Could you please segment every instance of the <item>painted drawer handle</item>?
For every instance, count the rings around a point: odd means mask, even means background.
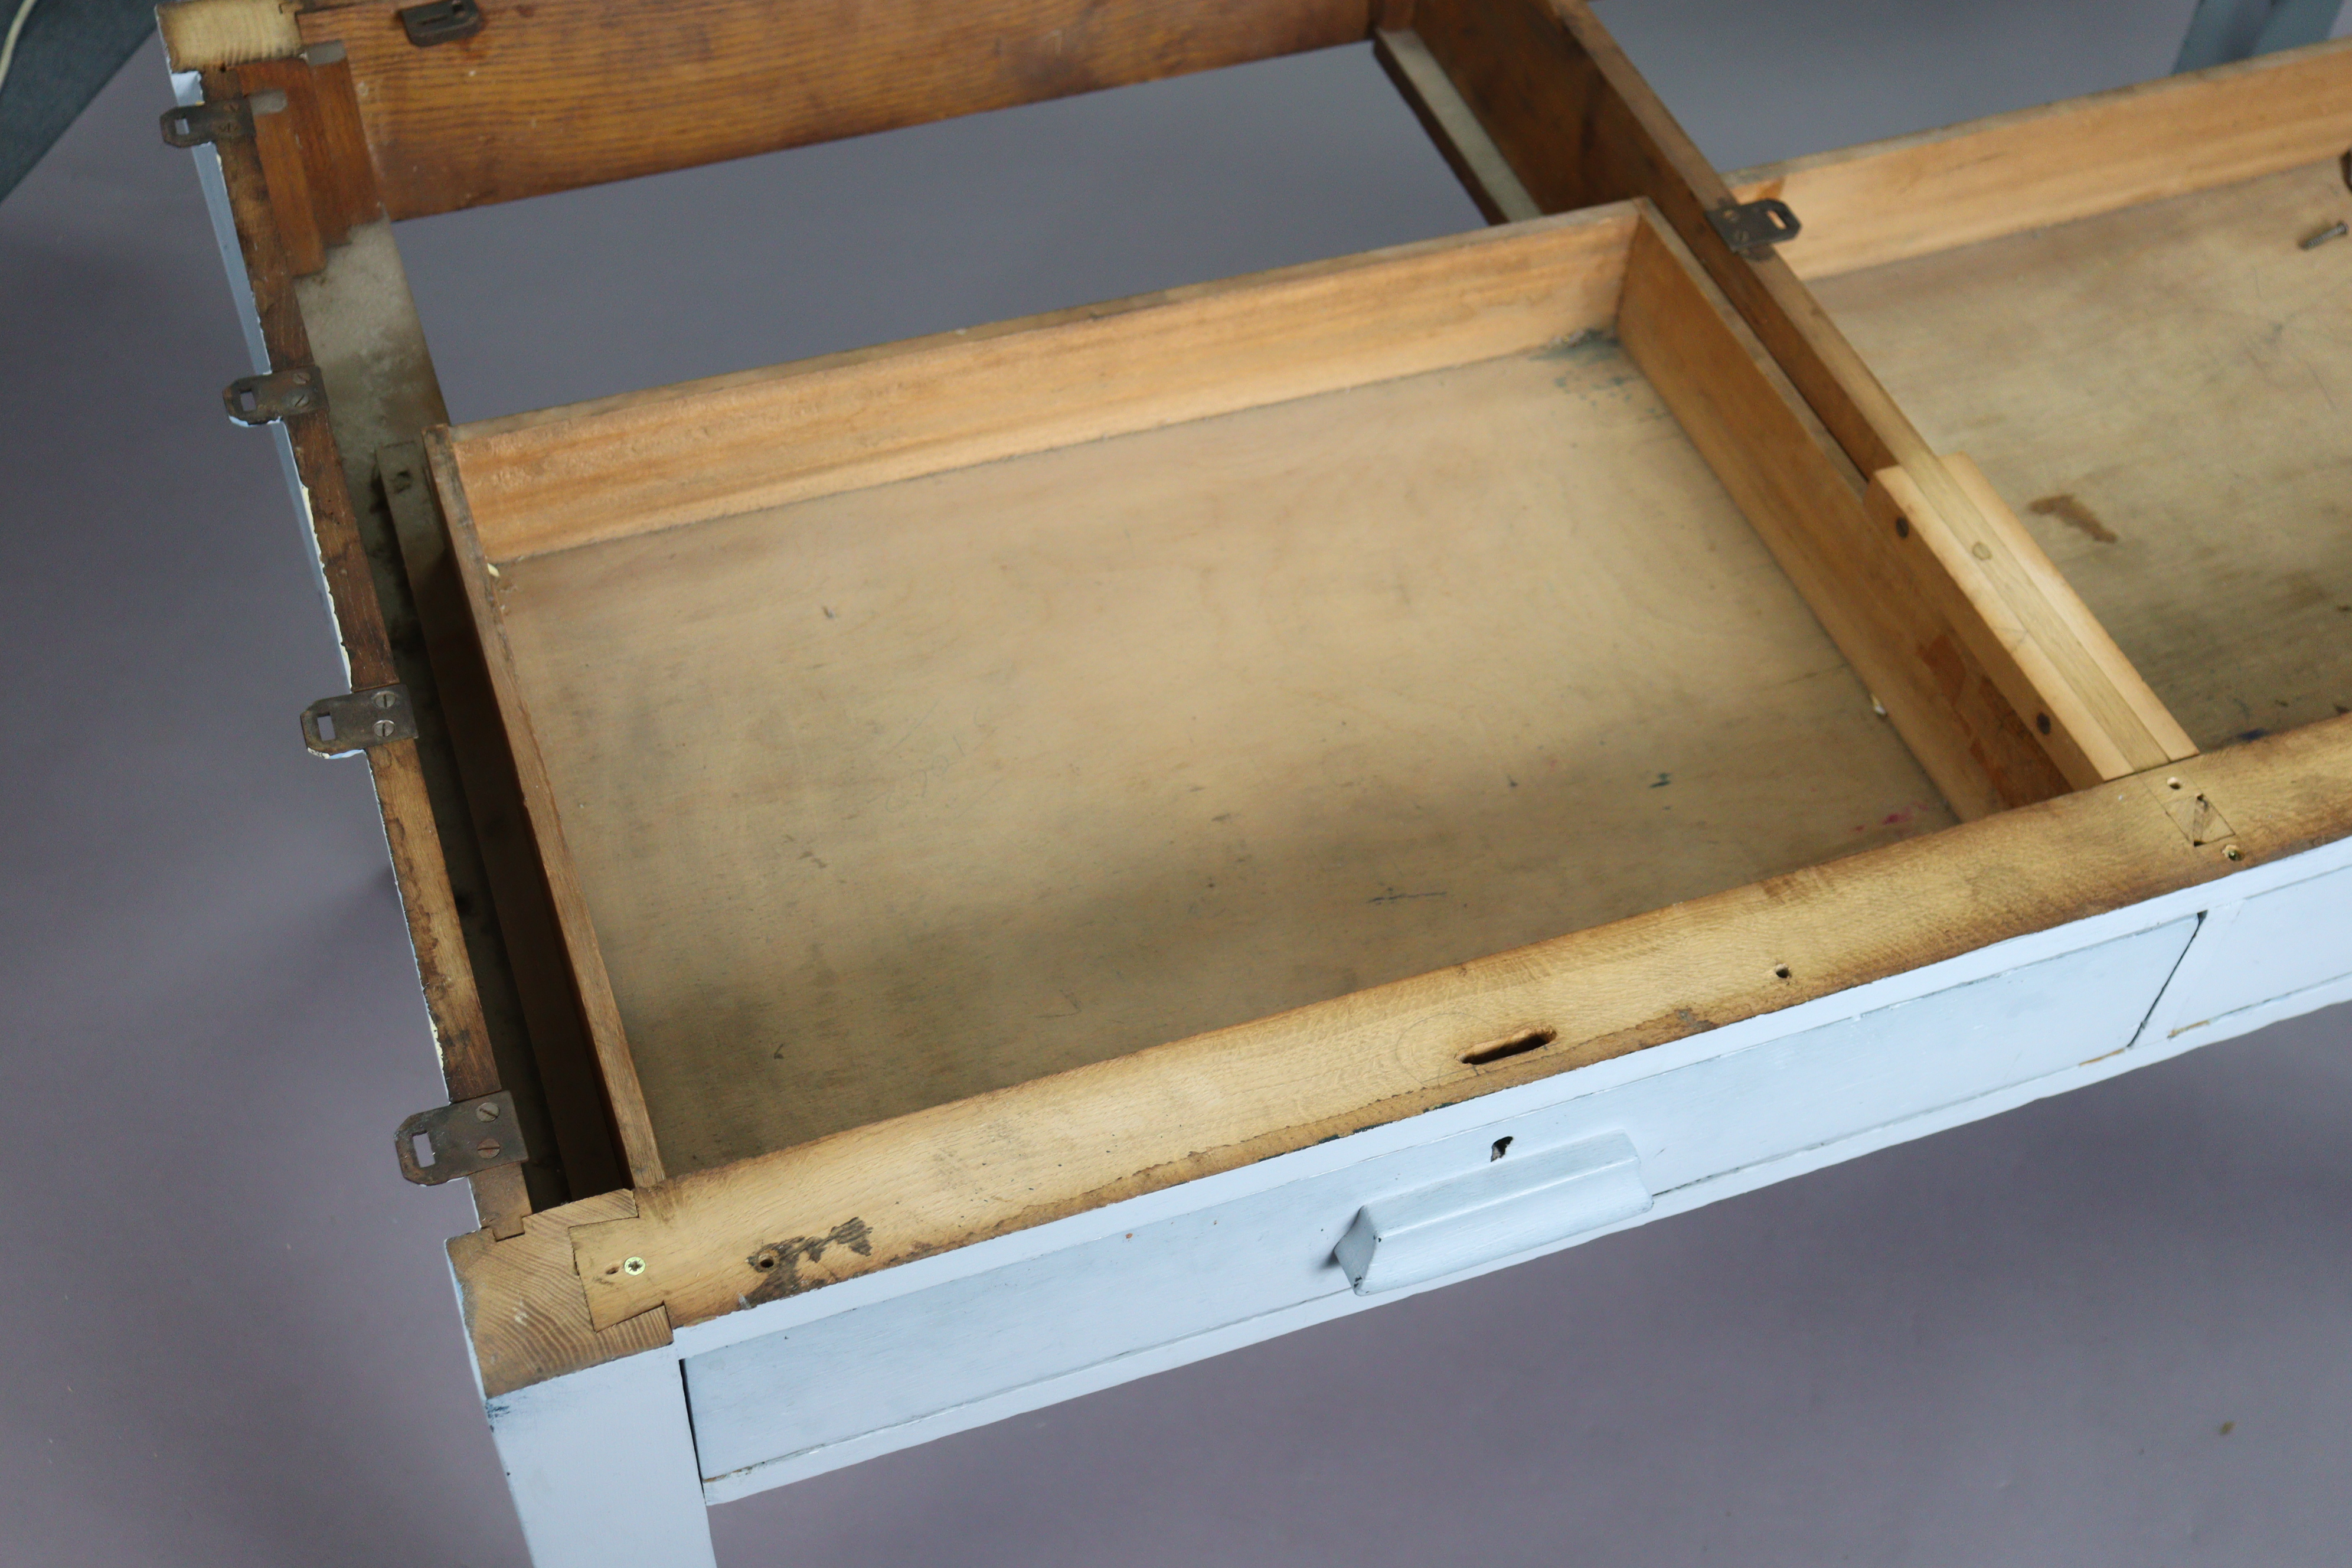
[[[1647,1211],[1654,1201],[1640,1172],[1638,1154],[1626,1134],[1614,1132],[1566,1146],[1526,1154],[1507,1153],[1475,1173],[1363,1206],[1333,1254],[1360,1295],[1368,1295],[1423,1282],[1557,1242]]]

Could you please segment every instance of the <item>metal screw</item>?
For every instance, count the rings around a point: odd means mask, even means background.
[[[389,739],[395,734],[398,727],[394,721],[388,719],[375,721],[373,727],[374,732],[379,739]]]
[[[476,1114],[478,1120],[486,1122],[497,1120],[499,1114],[499,1108],[495,1102],[487,1101],[478,1106]]]
[[[500,1143],[494,1138],[484,1138],[476,1146],[476,1152],[480,1158],[486,1161],[495,1159],[500,1152]]]
[[[631,1276],[638,1276],[644,1274],[647,1266],[643,1257],[632,1256],[624,1260],[622,1267],[624,1272]]]
[[[2227,859],[2232,862],[2242,860],[2243,857],[2241,847],[2233,843],[2224,847],[2224,855]]]
[[[373,694],[372,700],[374,706],[381,710],[390,710],[397,705],[398,698],[396,693],[389,689],[381,689]]]
[[[2345,237],[2352,228],[2346,221],[2341,220],[2311,235],[2300,242],[2300,248],[2307,251],[2314,250],[2336,239]]]

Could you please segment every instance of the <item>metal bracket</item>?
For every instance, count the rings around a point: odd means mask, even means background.
[[[1708,220],[1727,246],[1734,252],[1758,260],[1770,258],[1773,245],[1797,237],[1802,226],[1789,205],[1777,198],[1765,198],[1746,204],[1729,203],[1707,212]]]
[[[242,98],[227,98],[168,109],[159,117],[163,139],[169,147],[190,149],[218,142],[249,138],[253,132],[252,112],[247,100]]]
[[[249,138],[254,132],[254,117],[281,111],[288,107],[288,96],[282,89],[266,89],[247,98],[234,96],[176,107],[164,111],[160,118],[163,140],[170,146],[184,149]]]
[[[249,426],[258,426],[296,415],[323,411],[327,402],[323,375],[317,367],[305,365],[277,370],[232,381],[223,391],[224,403],[232,420]]]
[[[412,46],[427,47],[468,37],[481,31],[485,22],[477,0],[428,0],[399,9],[397,15]]]
[[[400,740],[414,739],[417,733],[415,711],[404,685],[394,684],[320,700],[305,709],[299,718],[306,746],[316,754],[331,757],[346,755]]]
[[[400,1124],[395,1135],[396,1156],[404,1179],[419,1184],[436,1184],[529,1159],[509,1091],[500,1091],[483,1098],[461,1101],[410,1116]],[[425,1139],[431,1155],[429,1163],[418,1160],[415,1144],[419,1137]]]

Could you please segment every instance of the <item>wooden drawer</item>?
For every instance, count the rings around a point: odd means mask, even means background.
[[[1702,159],[1579,0],[1423,0],[1402,11],[1023,5],[942,18],[909,4],[858,19],[744,0],[612,30],[612,6],[487,5],[479,35],[411,47],[388,8],[192,0],[165,17],[184,101],[241,102],[209,151],[271,363],[327,389],[284,418],[358,689],[393,689],[418,731],[367,746],[457,1109],[503,1094],[521,1143],[459,1142],[484,1226],[450,1247],[488,1409],[541,1564],[709,1560],[701,1506],[1531,1256],[2134,1067],[2342,993],[2352,812],[2352,552],[2342,522],[2352,244],[2298,244],[2352,208],[2352,49],[2336,46],[1722,179]],[[1496,226],[1415,246],[452,429],[400,278],[390,219],[1367,37]],[[593,109],[485,140],[481,116],[556,90]],[[750,92],[824,59],[839,92]],[[1753,242],[1762,200],[1803,220],[1793,242]],[[716,111],[637,135],[658,104]]]

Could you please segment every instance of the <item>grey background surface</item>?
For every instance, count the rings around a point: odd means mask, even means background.
[[[245,356],[190,164],[154,135],[168,91],[151,44],[0,210],[0,1563],[519,1565],[522,1551],[467,1371],[440,1243],[469,1222],[462,1196],[397,1181],[388,1130],[439,1093],[363,768],[305,757],[291,716],[341,674],[269,439],[226,425],[215,397]],[[1478,1281],[715,1510],[723,1564],[826,1564],[2297,1563],[2342,1561],[2352,1532],[2352,1017],[2339,1010]],[[457,417],[502,412],[1439,233],[1475,219],[1360,49],[405,226],[401,236]],[[1829,0],[1612,0],[1603,12],[1714,158],[1728,167],[2161,75],[2179,43],[2188,0],[2011,0],[1968,5]]]

